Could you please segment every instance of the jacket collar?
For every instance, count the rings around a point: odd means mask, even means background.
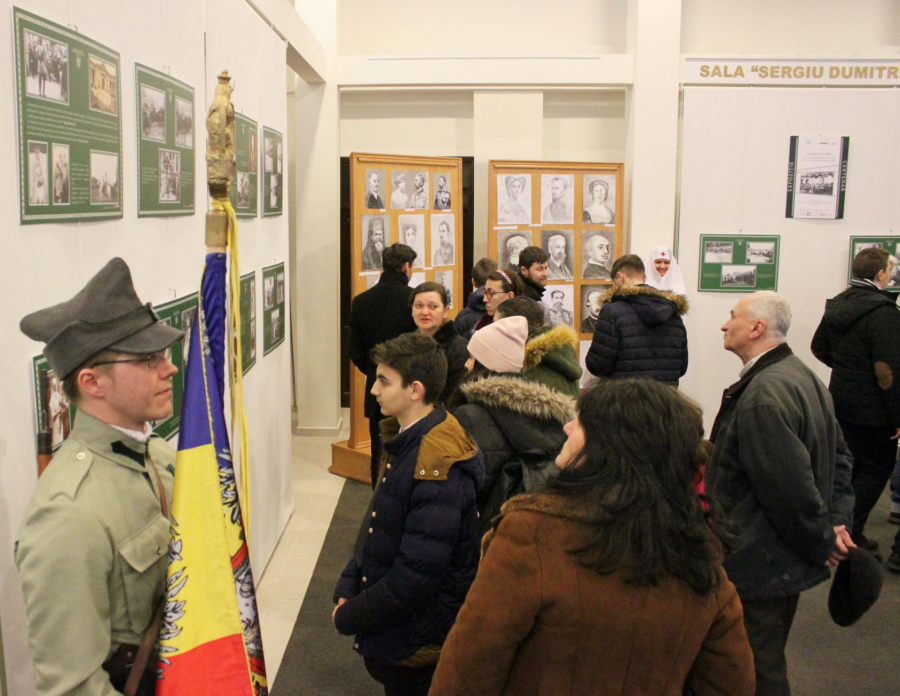
[[[435,408],[432,412],[402,432],[399,432],[399,424],[395,418],[386,419],[381,425],[383,434],[385,438],[383,445],[385,451],[396,458],[402,458],[412,447],[416,446],[423,435],[447,418],[447,411],[442,408]]]
[[[495,409],[503,409],[543,421],[554,421],[563,426],[576,417],[576,404],[573,398],[538,382],[529,381],[516,374],[495,374],[476,381],[463,384],[460,389],[468,402],[478,404],[486,408],[489,412]]]
[[[128,467],[144,471],[144,458],[148,450],[149,444],[142,444],[113,427],[82,411],[78,411],[71,435],[95,454]],[[159,435],[151,435],[151,440]]]
[[[531,279],[525,276],[521,272],[517,273],[517,274],[521,282],[527,286],[531,287],[540,297],[542,297],[547,288],[541,286]]]
[[[684,296],[668,291],[658,290],[646,284],[633,285],[627,286],[626,285],[614,284],[601,296],[600,300],[601,306],[613,300],[620,300],[633,297],[644,296],[658,297],[669,300],[677,306],[679,315],[685,315],[689,308],[689,304],[687,300]]]
[[[388,284],[409,286],[410,279],[405,274],[400,271],[392,270],[384,270],[379,279],[378,284]]]

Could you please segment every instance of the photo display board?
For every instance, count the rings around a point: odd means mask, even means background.
[[[253,218],[258,216],[258,175],[260,163],[258,123],[240,113],[235,113],[235,178],[231,185],[230,200],[238,218]]]
[[[138,217],[189,215],[195,213],[195,167],[194,88],[168,75],[143,65],[135,64],[135,73],[137,149],[138,199]]]
[[[894,256],[900,258],[900,236],[851,236],[850,240],[849,259],[847,273],[847,281],[852,280],[852,263],[856,255],[865,248],[876,247],[885,249]],[[886,290],[893,293],[900,293],[900,264],[894,267],[893,273]]]
[[[14,7],[19,162],[20,218],[22,224],[122,218],[122,159],[121,74],[119,53],[73,30]]]
[[[240,280],[240,300],[239,304],[240,310],[241,332],[242,371],[245,376],[256,363],[256,342],[257,334],[256,311],[256,273],[254,271],[242,276]]]
[[[284,262],[262,268],[262,273],[264,308],[264,334],[263,339],[264,355],[268,354],[284,342],[285,338],[285,275]]]
[[[165,439],[169,439],[179,431],[184,387],[184,381],[190,343],[190,332],[196,324],[198,301],[198,294],[194,293],[153,307],[162,322],[168,324],[174,328],[185,332],[184,338],[166,350],[166,356],[179,370],[172,378],[173,406],[172,415],[166,419],[154,423],[154,431]]]
[[[262,189],[263,201],[263,217],[279,215],[283,214],[283,134],[264,125],[263,130],[263,140],[261,169],[263,174],[263,185]]]
[[[56,375],[42,354],[32,359],[36,435],[43,432],[50,433],[52,453],[56,452],[68,436],[74,423],[76,408],[69,401],[62,388],[62,381]]]
[[[780,236],[700,235],[700,250],[698,290],[702,292],[732,292],[745,293],[763,290],[777,290]]]
[[[624,165],[620,163],[592,163],[509,161],[492,160],[489,164],[489,210],[488,255],[497,261],[501,269],[518,271],[518,255],[526,246],[540,246],[549,256],[547,285],[543,299],[550,325],[567,325],[581,335],[582,343],[592,337],[600,307],[599,298],[612,284],[611,269],[615,259],[628,252],[624,243]]]
[[[790,136],[786,214],[786,218],[829,219],[843,219],[845,201],[849,144],[849,137],[813,135]]]

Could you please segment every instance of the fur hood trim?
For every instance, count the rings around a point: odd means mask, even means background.
[[[569,326],[557,326],[541,334],[537,335],[526,343],[524,361],[522,371],[526,372],[538,366],[546,354],[565,346],[570,345],[577,350],[578,340],[577,334]]]
[[[576,418],[576,401],[571,397],[556,391],[541,383],[528,381],[516,375],[495,375],[473,382],[461,385],[460,389],[470,403],[476,403],[487,408],[500,408],[545,421],[555,421],[563,425]]]
[[[661,291],[649,286],[643,286],[637,285],[627,286],[615,284],[600,297],[601,306],[611,301],[617,296],[622,298],[632,296],[637,296],[641,295],[661,297],[673,301],[677,307],[679,315],[685,315],[689,308],[689,304],[687,300],[684,296],[676,294],[670,291]]]

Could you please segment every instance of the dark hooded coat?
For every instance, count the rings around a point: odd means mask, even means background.
[[[474,332],[475,326],[485,313],[486,309],[484,298],[484,286],[473,291],[470,295],[466,307],[456,316],[455,323],[458,331],[461,336],[467,340],[471,338]]]
[[[522,376],[527,380],[537,382],[577,399],[579,395],[579,381],[583,372],[578,362],[576,350],[578,338],[574,331],[566,326],[558,326],[538,333],[526,343]]]
[[[467,340],[460,336],[453,321],[447,320],[436,333],[434,337],[443,350],[448,364],[447,378],[444,389],[437,400],[441,405],[446,405],[451,395],[456,389],[462,379],[467,373],[466,364],[469,358],[467,347]]]

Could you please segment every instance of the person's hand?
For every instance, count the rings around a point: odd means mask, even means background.
[[[856,548],[856,544],[852,540],[850,535],[846,530],[846,525],[834,526],[836,537],[834,547],[830,556],[825,565],[829,567],[836,567],[842,561],[847,560],[849,548]]]
[[[336,605],[332,613],[332,620],[334,624],[335,616],[337,611],[347,600],[344,598],[338,598],[337,604]]]
[[[900,428],[897,428],[896,432],[895,433],[890,439],[893,440],[898,440],[896,439],[900,438]]]

